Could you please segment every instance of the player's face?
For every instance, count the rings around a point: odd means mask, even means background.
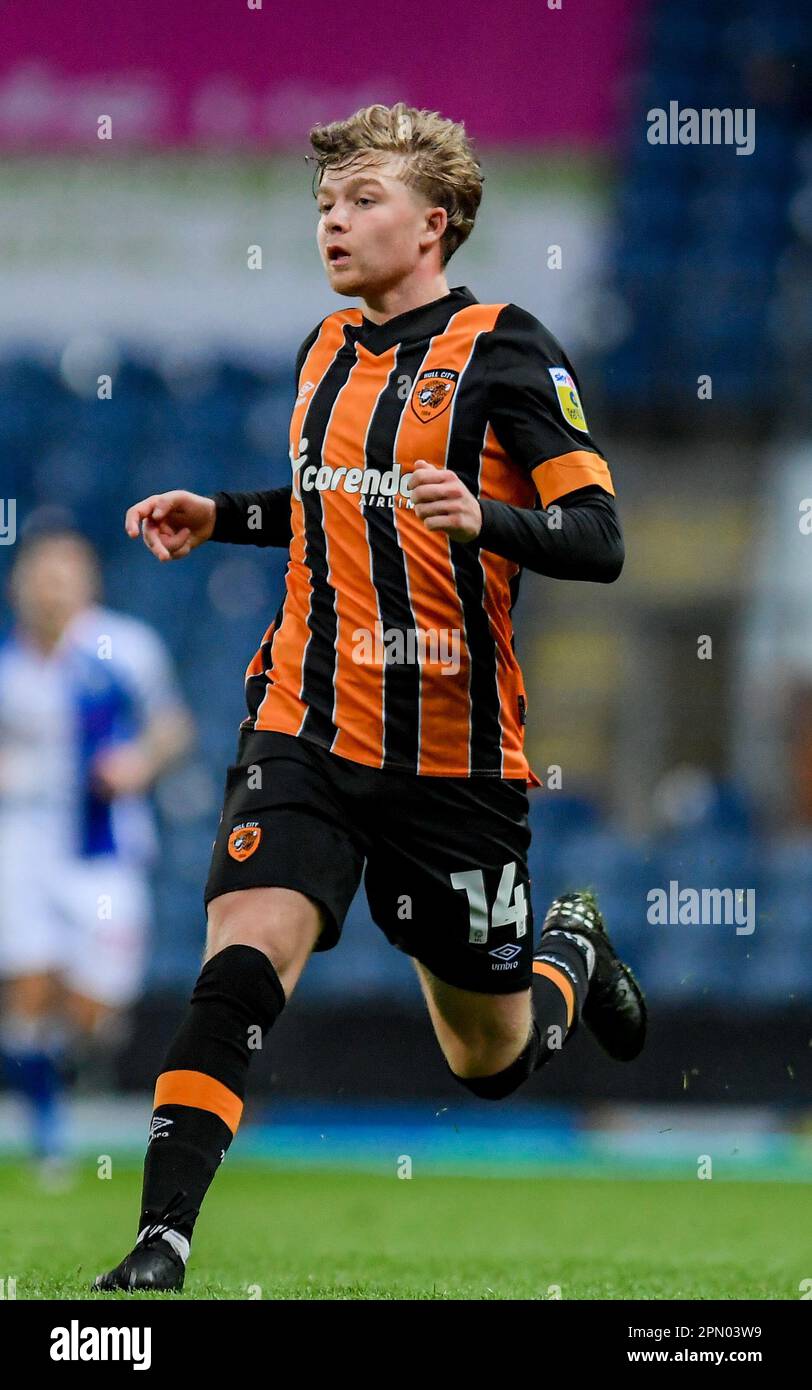
[[[327,170],[317,194],[319,217],[317,240],[320,254],[332,289],[340,294],[365,298],[397,284],[414,271],[420,260],[432,208],[420,194],[406,185],[399,176],[403,162],[395,156],[374,160],[359,160],[338,171]]]
[[[68,536],[39,544],[30,554],[21,558],[13,577],[12,592],[15,608],[23,626],[35,632],[58,634],[73,616],[91,604],[96,596],[96,581],[93,563],[83,545]]]

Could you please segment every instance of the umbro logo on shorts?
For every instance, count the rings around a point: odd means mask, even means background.
[[[236,860],[242,861],[248,858],[257,848],[261,839],[262,830],[257,822],[246,822],[234,827],[230,834],[228,842],[228,854]]]
[[[522,954],[522,947],[514,943],[507,943],[491,950],[487,953],[496,960],[491,965],[491,970],[511,970],[517,967],[519,963],[516,958]]]
[[[500,960],[506,961],[511,960],[517,955],[521,953],[521,948],[518,944],[508,943],[500,947],[491,950],[488,954]]]

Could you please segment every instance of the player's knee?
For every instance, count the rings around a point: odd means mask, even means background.
[[[241,1099],[244,1095],[247,1072],[253,1053],[284,1008],[285,993],[273,965],[264,953],[251,946],[234,944],[215,954],[203,966],[191,996],[189,1009],[172,1040],[166,1053],[162,1072],[197,1072],[213,1078]]]
[[[211,959],[228,948],[241,945],[253,948],[263,953],[270,960],[288,999],[292,993],[325,922],[324,910],[315,902],[296,892],[277,888],[263,888],[226,894],[212,900],[208,907],[207,959]]]
[[[453,1027],[445,1026],[438,1035],[448,1064],[462,1080],[501,1071],[519,1052],[527,1039],[527,1026],[526,1022],[498,1016],[470,1019],[462,1026],[458,1023]]]
[[[215,1005],[241,1015],[248,1023],[258,1026],[263,1034],[269,1029],[285,1005],[286,997],[282,983],[271,961],[265,953],[250,945],[237,944],[228,946],[214,955],[204,964],[194,988],[190,1002],[194,1005]]]
[[[517,1090],[527,1079],[535,1069],[539,1053],[539,1034],[537,1025],[534,1021],[531,1036],[517,1057],[507,1066],[495,1072],[482,1074],[480,1066],[477,1074],[465,1074],[468,1068],[464,1063],[457,1071],[448,1063],[449,1069],[455,1080],[479,1098],[494,1100],[500,1100],[506,1098]]]

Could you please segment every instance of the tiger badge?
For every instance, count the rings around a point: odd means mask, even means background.
[[[248,822],[236,826],[231,832],[228,842],[228,854],[237,861],[243,861],[255,852],[260,842],[262,831],[258,823],[254,822]]]
[[[428,423],[446,410],[450,404],[457,384],[459,372],[448,369],[428,369],[419,376],[411,396],[411,406],[418,419],[423,423]]]

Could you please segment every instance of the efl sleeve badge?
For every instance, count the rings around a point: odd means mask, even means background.
[[[567,423],[580,431],[589,432],[580,398],[573,377],[562,367],[550,367],[548,370],[552,378],[562,413]]]

